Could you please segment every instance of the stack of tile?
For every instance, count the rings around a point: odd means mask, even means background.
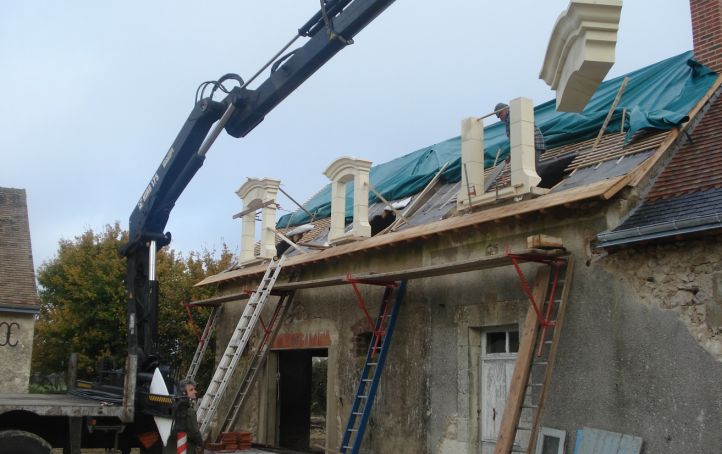
[[[251,448],[252,438],[252,432],[237,432],[237,442],[239,450],[246,450]]]
[[[252,438],[252,432],[223,432],[218,443],[207,443],[205,448],[211,451],[220,452],[231,452],[247,450],[251,448]]]
[[[206,449],[212,451],[219,451],[224,449],[224,445],[221,443],[206,443],[205,446]]]
[[[223,445],[223,450],[237,450],[238,446],[237,445],[237,432],[225,432],[221,434],[221,440],[220,440]]]

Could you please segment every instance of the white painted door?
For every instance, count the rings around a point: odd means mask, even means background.
[[[513,373],[518,350],[518,330],[515,326],[506,328],[495,328],[484,331],[481,344],[480,373],[480,407],[481,411],[480,418],[481,454],[493,454],[494,449],[500,426],[506,400]]]

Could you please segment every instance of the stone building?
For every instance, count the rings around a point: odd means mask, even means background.
[[[296,290],[290,308],[245,408],[241,426],[251,430],[262,444],[310,450],[309,393],[312,358],[328,358],[324,447],[339,450],[372,331],[351,287],[342,277],[391,276],[409,281],[363,443],[362,453],[490,453],[498,443],[521,356],[531,306],[505,251],[525,251],[530,235],[557,237],[574,261],[563,326],[559,327],[554,365],[538,424],[569,451],[584,438],[604,433],[625,434],[641,441],[645,453],[719,452],[722,441],[722,204],[720,161],[722,157],[722,77],[722,0],[690,0],[695,42],[694,55],[684,54],[629,74],[629,83],[600,142],[595,142],[601,123],[565,123],[566,137],[555,129],[572,117],[556,112],[553,103],[539,105],[529,120],[530,104],[522,98],[511,102],[510,145],[500,123],[479,131],[472,121],[462,124],[462,135],[384,164],[370,171],[369,206],[357,187],[369,181],[367,161],[346,157],[328,166],[332,189],[319,193],[324,203],[304,204],[317,218],[296,217],[315,226],[298,242],[306,253],[294,252],[287,259],[277,287]],[[243,309],[242,289],[255,287],[266,268],[263,256],[199,283],[219,286],[224,303],[218,340],[227,342]],[[602,84],[582,116],[602,120],[623,81],[620,77]],[[367,221],[384,211],[388,201],[401,203],[388,229],[370,237]],[[536,166],[528,123],[536,121],[549,145]],[[528,446],[533,412],[522,409],[515,445]],[[360,285],[360,293],[371,314],[378,310],[383,288]],[[529,281],[547,266],[529,262],[520,269]],[[512,148],[509,160],[493,158],[498,145]],[[486,158],[473,156],[476,143],[486,144]],[[333,209],[343,189],[347,195],[343,211]],[[338,215],[348,228],[339,231]],[[499,258],[496,267],[481,265]],[[547,169],[540,179],[535,169]]]
[[[0,188],[0,360],[3,385],[5,393],[16,393],[27,392],[29,383],[35,316],[39,309],[36,290],[25,189]]]

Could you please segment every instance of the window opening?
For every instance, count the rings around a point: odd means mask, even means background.
[[[485,350],[486,354],[495,354],[514,353],[518,352],[519,346],[519,335],[518,331],[504,330],[506,331],[490,331],[486,333],[486,348]]]
[[[541,427],[538,435],[535,454],[563,454],[565,445],[566,435],[566,431],[554,429],[547,427]]]

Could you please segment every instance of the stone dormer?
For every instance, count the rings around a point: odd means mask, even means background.
[[[511,176],[511,185],[491,193],[485,193],[484,170],[484,127],[482,119],[468,118],[463,120],[461,130],[461,155],[462,159],[461,178],[461,184],[457,198],[457,209],[464,210],[475,205],[493,202],[498,198],[504,198],[522,196],[529,193],[539,195],[547,191],[537,187],[541,179],[537,173],[536,168],[534,140],[534,118],[533,105],[530,99],[521,97],[510,101],[509,111],[510,119],[510,140],[511,154],[510,158]]]
[[[557,20],[550,37],[540,76],[556,93],[557,110],[567,112],[581,112],[615,62],[615,50],[622,6],[622,0],[572,0],[567,8]]]
[[[280,180],[265,178],[261,179],[250,178],[235,192],[243,201],[244,211],[235,216],[242,218],[242,228],[240,261],[247,261],[255,258],[254,250],[256,239],[255,223],[257,210],[261,210],[261,229],[259,258],[272,258],[276,254],[275,243],[276,199],[280,184]]]
[[[329,243],[336,244],[358,239],[369,238],[371,234],[371,229],[368,219],[368,208],[369,174],[372,163],[371,161],[350,157],[341,157],[329,165],[323,174],[331,180],[331,223],[329,235]],[[352,181],[354,185],[353,198],[353,219],[351,229],[345,233],[346,191],[346,184]]]

